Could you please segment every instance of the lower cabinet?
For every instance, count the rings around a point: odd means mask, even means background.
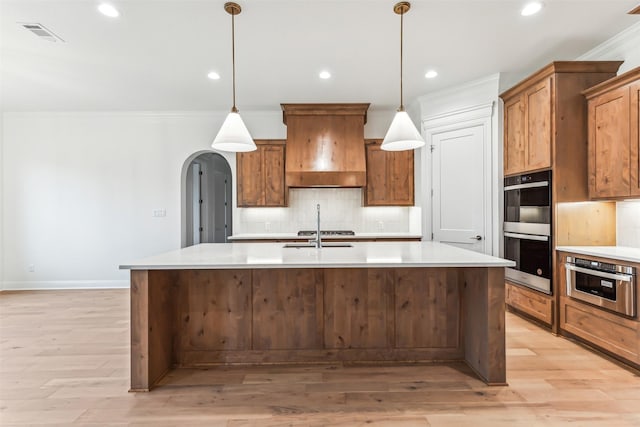
[[[554,304],[553,297],[534,291],[522,286],[512,284],[508,282],[505,285],[505,296],[506,304],[517,312],[522,313],[550,327],[553,323],[553,312]]]
[[[570,297],[566,294],[567,284],[565,264],[566,256],[582,256],[569,253],[558,253],[559,283],[559,333],[578,340],[634,367],[640,370],[640,322],[637,318],[629,318]],[[619,261],[604,258],[600,261],[615,263]],[[635,264],[636,269],[640,271],[640,265]],[[636,303],[640,297],[636,294]]]

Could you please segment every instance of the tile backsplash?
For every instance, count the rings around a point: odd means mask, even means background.
[[[358,233],[413,233],[420,234],[420,207],[362,207],[362,189],[356,188],[313,188],[295,189],[291,188],[289,192],[289,208],[237,208],[234,224],[234,234],[294,233],[300,230],[314,230],[316,226],[316,205],[321,204],[321,227],[324,231],[328,229],[339,230],[352,230]]]
[[[631,247],[640,248],[640,200],[635,201],[629,201],[617,202],[616,206],[617,218],[616,217],[617,228],[616,232],[617,236],[617,245]]]

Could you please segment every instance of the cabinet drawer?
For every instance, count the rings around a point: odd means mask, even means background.
[[[638,327],[637,323],[584,304],[562,297],[560,320],[561,329],[574,335],[617,356],[636,363],[640,362],[639,355],[639,348]]]
[[[548,325],[552,325],[553,321],[553,302],[552,297],[530,290],[521,286],[511,284],[507,282],[505,291],[506,303],[513,308],[530,316]]]

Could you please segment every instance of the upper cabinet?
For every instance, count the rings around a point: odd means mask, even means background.
[[[500,95],[504,102],[504,175],[506,176],[547,169],[553,169],[553,191],[556,202],[587,200],[586,172],[587,168],[587,125],[586,102],[580,92],[613,77],[622,61],[557,61],[548,65]]]
[[[364,193],[364,206],[414,206],[414,150],[400,151],[384,151],[380,148],[382,140],[366,140],[366,179],[367,183]]]
[[[256,140],[257,151],[237,153],[237,207],[283,207],[287,205],[285,182],[285,140]]]
[[[589,196],[593,199],[608,199],[640,197],[640,161],[639,157],[640,145],[639,125],[640,121],[640,67],[628,72],[585,91],[588,104],[589,188]]]
[[[551,89],[552,79],[550,77],[504,99],[505,105],[504,171],[505,175],[517,174],[540,169],[549,168],[551,164]]]

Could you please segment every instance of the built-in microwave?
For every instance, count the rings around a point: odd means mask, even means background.
[[[636,291],[636,270],[630,266],[614,264],[591,259],[567,256],[565,265],[566,273],[566,292],[568,296],[629,317],[636,317],[637,308],[635,295]]]
[[[505,276],[510,282],[522,285],[546,294],[552,294],[552,271],[551,200],[551,170],[508,177],[504,181],[504,257],[515,262],[517,266],[505,269]]]

